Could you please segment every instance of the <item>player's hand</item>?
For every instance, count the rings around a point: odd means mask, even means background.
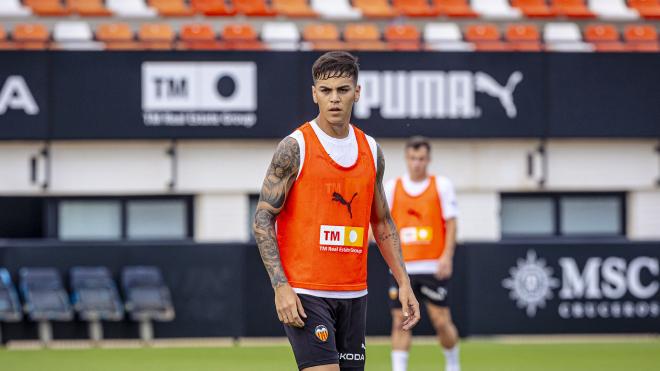
[[[289,326],[301,328],[305,326],[302,318],[307,318],[300,300],[289,284],[285,284],[275,288],[275,302],[278,318],[282,323]]]
[[[453,272],[453,263],[451,258],[441,257],[438,261],[437,270],[435,274],[435,277],[440,280],[444,280],[448,279],[452,276]]]
[[[405,284],[407,285],[402,285],[399,289],[399,299],[401,303],[404,318],[402,326],[403,330],[407,331],[411,329],[419,322],[420,318],[420,311],[419,304],[409,283]]]

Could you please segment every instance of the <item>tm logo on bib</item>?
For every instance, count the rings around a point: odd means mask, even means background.
[[[364,238],[364,227],[339,226],[321,225],[320,230],[320,246],[322,251],[335,252],[341,252],[362,253],[363,242]],[[351,248],[353,247],[359,247],[359,249]]]
[[[422,227],[407,227],[401,228],[400,233],[400,238],[402,243],[409,244],[426,244],[430,243],[433,237],[433,231],[432,227],[428,226],[424,226]]]

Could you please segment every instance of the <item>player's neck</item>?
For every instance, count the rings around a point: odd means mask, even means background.
[[[411,181],[417,183],[425,181],[428,177],[428,173],[426,172],[416,175],[414,175],[410,173],[408,175]]]
[[[319,115],[315,120],[316,123],[322,131],[331,137],[335,138],[340,139],[346,138],[349,134],[349,125],[348,121],[340,125],[330,124],[326,119]]]

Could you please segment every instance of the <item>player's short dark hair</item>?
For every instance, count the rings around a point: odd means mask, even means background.
[[[312,75],[314,83],[318,80],[322,80],[330,78],[345,77],[350,77],[357,83],[359,68],[358,59],[353,55],[344,51],[332,51],[324,54],[315,61],[312,68]]]
[[[412,137],[407,140],[405,147],[406,150],[411,148],[416,150],[422,147],[426,148],[428,153],[432,152],[431,151],[431,148],[430,143],[427,138],[420,136],[414,136]]]

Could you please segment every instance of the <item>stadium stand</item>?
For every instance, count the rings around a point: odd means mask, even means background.
[[[141,26],[138,32],[138,38],[142,43],[142,48],[158,50],[168,49],[172,48],[175,37],[175,33],[172,27],[167,23],[149,23],[141,25]]]
[[[470,7],[470,5],[466,0],[433,0],[432,2],[438,10],[441,15],[449,17],[464,18],[475,18],[479,15]]]
[[[99,41],[104,43],[107,50],[133,50],[141,48],[140,44],[134,40],[134,32],[127,23],[110,23],[108,24],[100,24],[96,30],[96,39]]]
[[[78,14],[83,17],[105,17],[112,16],[112,12],[107,8],[105,6],[103,0],[67,0],[67,4],[72,13]]]
[[[389,50],[410,51],[415,51],[420,50],[421,46],[420,39],[420,33],[416,26],[409,24],[388,25],[385,31],[384,36],[387,43],[387,47]]]
[[[162,274],[158,268],[151,266],[132,266],[123,268],[121,276],[121,283],[124,294],[126,311],[130,314],[130,319],[140,323],[140,336],[143,341],[147,342],[153,339],[153,332],[152,321],[170,321],[174,318],[175,314],[171,299],[170,292],[163,280]]]
[[[347,44],[347,48],[354,50],[387,50],[386,45],[382,40],[381,33],[377,25],[370,23],[353,23],[347,25],[344,30],[344,38]]]
[[[6,268],[0,268],[0,322],[18,322],[22,320],[21,306],[18,297],[17,292],[10,275]],[[2,339],[2,327],[0,324],[0,346],[3,342]]]
[[[556,12],[548,6],[545,0],[512,0],[512,6],[513,6],[521,10],[524,15],[529,18],[551,18],[556,16]]]
[[[106,0],[106,6],[114,13],[119,16],[128,18],[132,17],[141,18],[155,17],[157,15],[157,11],[152,8],[147,6],[144,0]]]
[[[660,19],[660,0],[629,0],[629,6],[634,9],[643,17],[649,19]]]
[[[71,321],[73,318],[73,311],[70,304],[68,295],[64,287],[59,273],[53,268],[37,268],[25,267],[20,269],[19,274],[20,280],[19,287],[24,303],[24,309],[29,319],[39,324],[39,338],[43,344],[48,344],[53,339],[51,321]]]
[[[507,0],[472,0],[472,8],[484,18],[491,19],[503,19],[507,20],[518,19],[522,17],[522,13],[520,9],[512,7]]]
[[[563,23],[547,23],[544,27],[544,42],[545,40],[547,50],[554,51],[587,52],[593,51],[594,49],[593,45],[583,42],[581,33],[579,27],[573,23],[561,22]]]
[[[423,35],[427,50],[438,51],[473,51],[475,46],[471,43],[464,42],[461,31],[457,24],[453,23],[439,23],[428,23],[425,25]]]
[[[233,24],[228,24],[224,26],[221,32],[222,37],[226,43],[227,48],[237,50],[264,50],[265,46],[259,39],[257,32],[251,24],[245,23],[237,23]]]
[[[305,26],[302,33],[302,37],[305,44],[304,49],[321,50],[344,49],[345,45],[340,39],[340,35],[339,30],[335,24],[331,23],[312,23]]]
[[[54,43],[52,47],[56,49],[71,50],[78,50],[82,49],[89,50],[101,50],[104,48],[104,44],[100,42],[94,41],[94,35],[90,26],[87,22],[79,21],[65,21],[56,23],[53,30],[53,37]]]
[[[540,33],[538,27],[533,24],[510,24],[506,26],[505,38],[510,45],[511,50],[520,51],[536,52],[542,50],[542,47],[540,39]]]
[[[70,284],[72,296],[71,295],[72,304],[80,319],[89,323],[89,335],[91,340],[95,341],[99,341],[103,339],[103,329],[101,321],[122,321],[124,314],[123,305],[118,293],[117,288],[108,269],[104,267],[73,267],[70,272]]]
[[[361,12],[350,4],[348,0],[311,0],[311,5],[315,12],[316,12],[322,17],[328,19],[347,20],[358,19],[362,17]]]
[[[272,0],[273,8],[278,14],[291,18],[315,18],[319,16],[318,13],[313,10],[306,0]]]
[[[236,10],[232,7],[228,6],[223,0],[191,0],[191,4],[194,9],[198,12],[206,16],[232,16],[236,14]]]
[[[399,12],[395,11],[394,9],[387,0],[354,0],[353,3],[354,6],[359,9],[363,16],[367,18],[392,18],[398,16]]]
[[[18,0],[5,0],[0,3],[0,16],[5,17],[24,17],[32,15],[32,11],[29,7],[25,6]]]
[[[263,25],[261,32],[261,38],[270,50],[298,50],[298,46],[301,38],[298,29],[294,23],[290,22],[268,22]]]

